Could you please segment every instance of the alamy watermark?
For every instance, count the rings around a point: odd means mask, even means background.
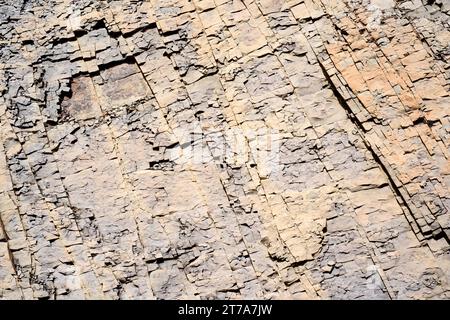
[[[187,130],[178,128],[173,131],[176,138],[181,143],[175,148],[171,149],[169,156],[173,162],[184,165],[186,164],[199,165],[213,162],[226,165],[232,167],[240,167],[245,165],[258,166],[259,174],[265,176],[278,171],[280,159],[281,133],[277,130],[269,128],[250,129],[234,128],[228,128],[225,130],[203,130],[199,124]]]

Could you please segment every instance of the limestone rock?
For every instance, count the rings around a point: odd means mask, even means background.
[[[450,287],[450,89],[450,9],[448,1],[322,0],[264,0],[84,1],[22,1],[0,3],[0,299],[276,299],[413,299],[448,298]]]

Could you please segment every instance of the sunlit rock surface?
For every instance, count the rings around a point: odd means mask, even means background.
[[[231,0],[69,1],[10,0],[0,1],[0,299],[425,299],[450,297],[450,80],[450,0],[335,0]]]

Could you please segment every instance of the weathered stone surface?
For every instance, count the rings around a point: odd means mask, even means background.
[[[450,80],[450,6],[448,1],[322,0],[187,0],[43,2],[29,0],[0,3],[0,299],[275,299],[414,299],[449,298],[450,282]]]

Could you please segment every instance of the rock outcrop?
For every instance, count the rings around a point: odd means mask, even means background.
[[[155,0],[143,1],[41,0],[1,0],[0,4],[0,299],[422,299],[450,297],[450,0]]]

